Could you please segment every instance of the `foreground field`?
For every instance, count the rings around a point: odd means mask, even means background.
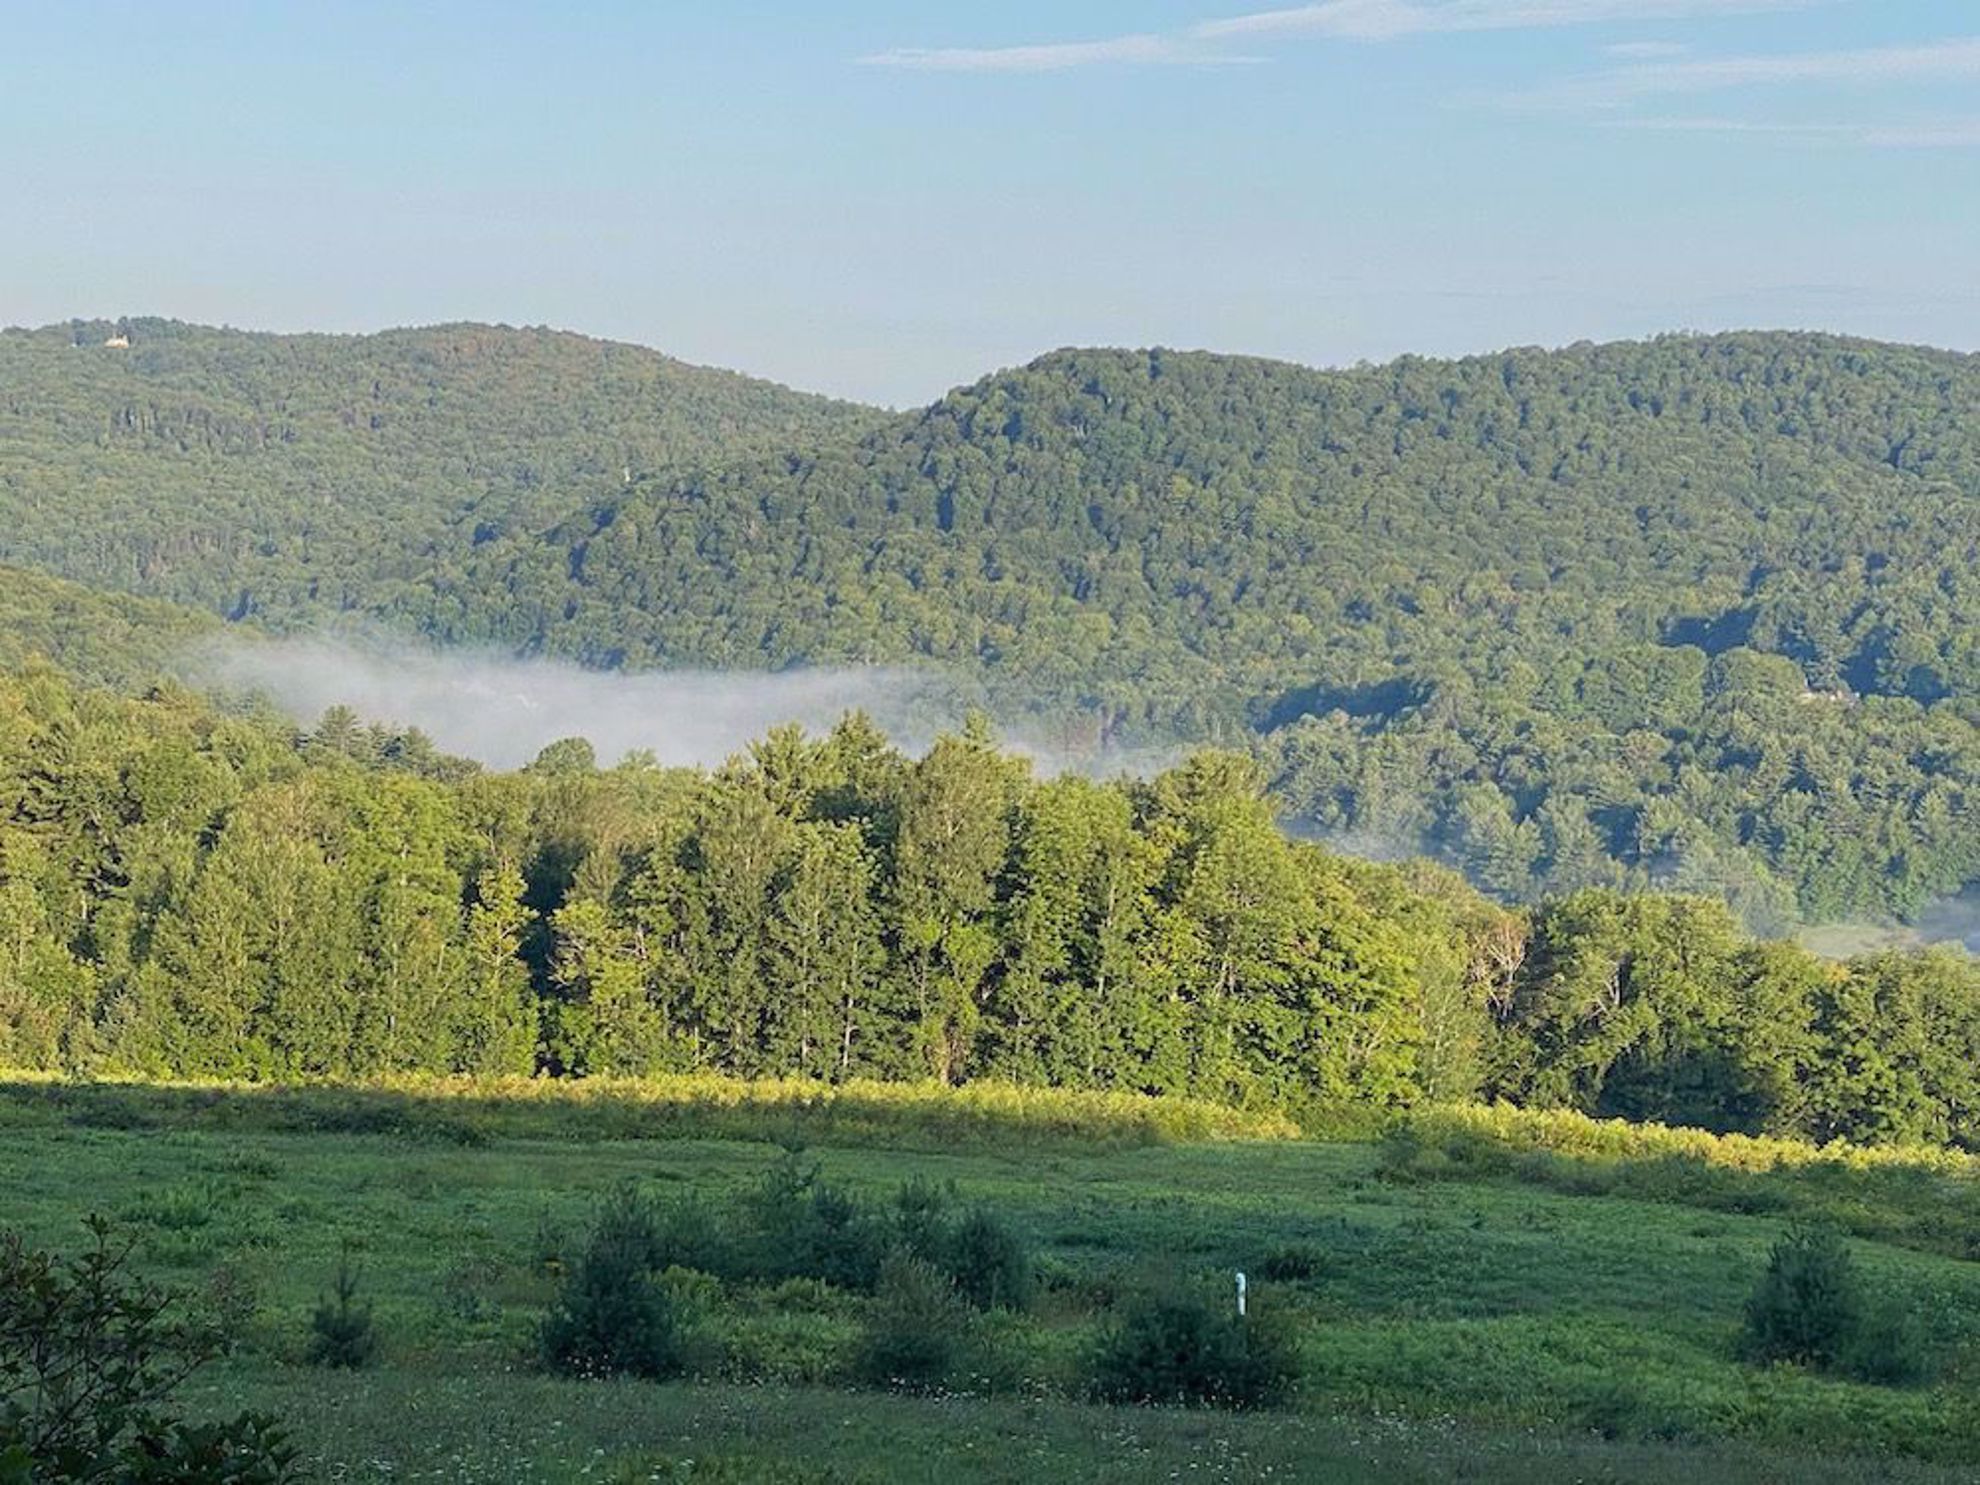
[[[1700,1151],[1592,1161],[1525,1146],[1570,1143],[1557,1132],[1436,1119],[1380,1142],[1326,1143],[1201,1119],[1177,1133],[1126,1105],[942,1100],[828,1106],[801,1098],[486,1100],[329,1092],[270,1095],[16,1083],[0,1089],[0,1219],[48,1245],[74,1246],[83,1214],[98,1210],[129,1225],[154,1276],[216,1295],[241,1313],[244,1350],[195,1389],[202,1407],[262,1406],[285,1416],[322,1477],[335,1480],[719,1479],[1016,1481],[1148,1479],[1921,1481],[1970,1479],[1980,1458],[1980,1288],[1974,1179],[1958,1159],[1745,1171]],[[814,1285],[760,1292],[704,1286],[701,1381],[664,1385],[557,1382],[532,1371],[532,1329],[555,1284],[545,1258],[617,1182],[719,1200],[748,1188],[800,1141],[836,1185],[880,1197],[918,1176],[995,1206],[1036,1243],[1044,1281],[1033,1315],[987,1326],[980,1375],[964,1396],[910,1399],[839,1387],[858,1304]],[[1110,1298],[1132,1283],[1180,1283],[1241,1268],[1255,1275],[1254,1301],[1297,1324],[1306,1382],[1292,1413],[1233,1415],[1097,1408],[1073,1401],[1081,1356]],[[1898,1390],[1744,1366],[1733,1355],[1741,1304],[1787,1219],[1818,1214],[1857,1234],[1856,1256],[1878,1290],[1926,1317],[1937,1380]],[[346,1249],[360,1267],[384,1346],[374,1371],[332,1375],[300,1365],[309,1314]]]

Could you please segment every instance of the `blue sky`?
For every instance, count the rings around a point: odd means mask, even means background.
[[[1206,346],[1324,363],[1745,325],[1813,327],[1980,349],[1980,0],[1337,0],[1273,11],[1242,0],[1025,0],[964,6],[882,0],[595,3],[68,3],[10,13],[0,104],[0,323],[151,312],[258,328],[347,330],[465,318],[562,325],[847,395],[907,405],[1060,344]]]

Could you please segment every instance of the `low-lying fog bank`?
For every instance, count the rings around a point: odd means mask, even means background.
[[[862,710],[902,749],[920,753],[940,731],[957,728],[981,695],[973,688],[936,671],[886,667],[820,667],[774,673],[696,670],[632,673],[598,671],[554,660],[521,660],[488,652],[438,651],[382,641],[319,637],[263,640],[228,638],[190,654],[186,670],[198,682],[263,695],[302,725],[312,725],[332,706],[348,706],[367,722],[420,729],[443,751],[503,769],[526,765],[548,742],[584,736],[606,765],[635,750],[649,750],[665,764],[712,766],[733,755],[777,725],[795,722],[814,734],[829,730],[847,711]],[[1032,757],[1042,772],[1153,772],[1178,760],[1180,749],[1072,751],[1040,739],[1020,724],[1000,737],[1006,747]]]

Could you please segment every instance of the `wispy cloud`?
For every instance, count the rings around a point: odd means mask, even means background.
[[[1030,73],[1060,71],[1093,66],[1216,65],[1261,61],[1258,56],[1234,54],[1226,49],[1233,42],[1282,38],[1316,38],[1376,42],[1428,35],[1636,21],[1655,22],[1807,9],[1836,0],[1323,0],[1317,3],[1208,20],[1168,33],[1141,33],[1084,41],[989,47],[898,47],[858,57],[860,65],[934,71]]]
[[[1207,39],[1273,36],[1316,36],[1366,40],[1386,40],[1418,35],[1495,30],[1547,28],[1610,22],[1692,19],[1806,9],[1825,0],[1325,0],[1314,4],[1248,14],[1199,24],[1188,34]]]
[[[1031,73],[1060,71],[1091,66],[1146,65],[1225,65],[1259,60],[1209,47],[1186,35],[1134,34],[1092,41],[981,48],[902,47],[856,58],[860,65],[931,71]]]
[[[1980,118],[1945,123],[1881,126],[1867,129],[1864,134],[1864,143],[1885,147],[1921,149],[1980,147]]]
[[[1690,49],[1686,44],[1676,42],[1647,40],[1612,44],[1603,48],[1604,54],[1618,58],[1637,61],[1668,58],[1684,54]]]
[[[1871,85],[1980,78],[1980,37],[1965,37],[1905,46],[1747,56],[1623,67],[1520,95],[1511,101],[1539,106],[1614,107],[1650,98],[1749,88],[1824,83]]]
[[[1606,121],[1605,127],[1659,133],[1743,134],[1818,137],[1853,137],[1861,132],[1860,125],[1775,121],[1702,116],[1698,117],[1645,117]]]

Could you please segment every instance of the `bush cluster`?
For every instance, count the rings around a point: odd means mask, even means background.
[[[1879,1385],[1907,1385],[1924,1380],[1930,1372],[1929,1348],[1914,1317],[1893,1303],[1873,1304],[1865,1293],[1860,1273],[1845,1242],[1832,1228],[1796,1226],[1774,1243],[1766,1270],[1745,1308],[1742,1347],[1747,1358],[1760,1363],[1787,1363],[1835,1373]]]
[[[187,1421],[174,1408],[174,1393],[191,1374],[226,1351],[228,1340],[217,1326],[193,1317],[181,1298],[127,1275],[130,1244],[114,1241],[108,1222],[90,1219],[91,1245],[70,1260],[27,1247],[17,1233],[0,1233],[0,1483],[21,1485],[284,1485],[299,1478],[296,1453],[275,1421],[253,1412],[204,1423]]]
[[[676,1374],[683,1365],[674,1303],[661,1279],[666,1250],[664,1221],[653,1203],[628,1184],[607,1197],[581,1252],[569,1267],[559,1297],[541,1325],[540,1342],[545,1362],[554,1370],[578,1376],[628,1375],[656,1379]]]
[[[1098,1400],[1121,1403],[1204,1405],[1231,1408],[1269,1407],[1287,1399],[1300,1374],[1297,1353],[1290,1334],[1269,1311],[1242,1317],[1192,1288],[1150,1290],[1132,1298],[1100,1338],[1089,1359],[1090,1392]]]
[[[886,1203],[865,1200],[823,1180],[817,1167],[793,1151],[773,1166],[752,1191],[722,1209],[693,1198],[663,1205],[625,1186],[605,1201],[585,1242],[568,1267],[553,1252],[538,1255],[564,1270],[562,1290],[540,1333],[545,1361],[555,1370],[580,1375],[670,1376],[685,1367],[675,1279],[699,1273],[724,1282],[769,1286],[808,1282],[872,1298],[856,1373],[875,1383],[921,1388],[937,1386],[955,1367],[975,1312],[1024,1309],[1032,1295],[1033,1261],[1017,1230],[985,1207],[962,1208],[951,1189],[910,1182]],[[537,1246],[557,1246],[554,1233],[545,1231]]]

